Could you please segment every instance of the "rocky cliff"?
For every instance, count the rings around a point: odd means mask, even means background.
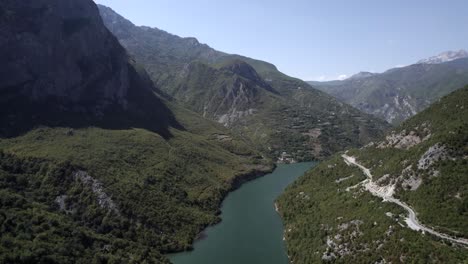
[[[0,3],[0,56],[2,63],[0,70],[0,88],[2,112],[0,116],[3,125],[1,133],[18,132],[27,123],[35,125],[68,123],[72,125],[84,125],[83,119],[88,119],[87,123],[100,124],[108,126],[129,125],[148,123],[158,124],[159,129],[173,122],[170,112],[157,97],[152,95],[154,89],[146,74],[133,66],[125,51],[116,39],[103,24],[96,6],[90,1],[57,0],[19,1],[7,0]],[[122,114],[132,115],[132,118],[115,117],[113,121],[104,117],[114,115],[118,112]],[[24,122],[26,117],[30,122]],[[70,118],[63,118],[68,114]]]
[[[130,84],[129,67],[125,51],[103,25],[94,6],[85,1],[47,1],[43,0],[35,1],[7,1],[1,3],[2,23],[9,26],[1,28],[0,54],[3,64],[0,74],[0,88],[2,92],[7,90],[19,92],[33,100],[43,100],[48,97],[52,96],[60,98],[65,103],[89,102],[98,107],[113,103],[125,105]],[[110,78],[101,78],[108,75]]]

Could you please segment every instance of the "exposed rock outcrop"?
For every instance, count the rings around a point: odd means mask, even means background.
[[[0,136],[14,136],[40,125],[77,127],[89,125],[111,127],[145,127],[168,136],[168,126],[178,126],[171,112],[155,93],[159,92],[144,71],[136,67],[134,62],[129,59],[125,50],[104,25],[95,4],[91,1],[61,0],[46,0],[26,1],[6,0],[0,2],[0,58],[2,65],[0,72]]]
[[[422,156],[419,160],[418,163],[418,169],[422,169],[424,170],[428,169],[431,165],[440,160],[446,159],[447,158],[447,154],[446,147],[442,145],[438,144],[435,145],[430,147]]]
[[[377,148],[387,148],[391,147],[399,149],[409,149],[429,139],[431,136],[427,127],[423,127],[421,134],[424,134],[424,137],[422,137],[415,131],[409,131],[403,130],[398,133],[392,133],[386,137],[385,141],[379,143]]]
[[[125,106],[130,83],[129,66],[126,53],[123,49],[102,23],[96,6],[86,1],[60,0],[47,0],[25,1],[6,0],[1,2],[0,9],[2,14],[0,18],[2,24],[9,24],[0,28],[0,56],[2,63],[0,70],[0,92],[19,92],[33,100],[43,100],[51,96],[59,98],[61,103],[65,106],[70,103],[92,103],[96,108],[115,103]]]
[[[119,211],[117,206],[110,196],[104,190],[103,184],[99,181],[91,176],[85,171],[77,171],[73,173],[73,177],[77,180],[81,181],[84,185],[90,188],[95,195],[98,203],[100,207],[113,212],[119,215]]]

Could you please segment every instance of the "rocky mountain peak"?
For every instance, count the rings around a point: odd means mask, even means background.
[[[214,50],[207,45],[200,43],[195,37],[188,37],[184,38],[177,36],[155,27],[143,26],[137,26],[132,23],[107,6],[98,5],[100,14],[107,28],[118,38],[122,45],[128,49],[131,47],[139,47],[139,53],[135,54],[130,51],[131,55],[144,62],[141,58],[141,54],[151,53],[155,56],[159,56],[163,59],[172,58],[167,62],[171,66],[180,63],[187,63],[194,59],[199,58],[207,60],[212,60],[225,54]]]
[[[447,51],[431,57],[418,61],[417,64],[438,64],[455,60],[457,59],[466,58],[468,57],[468,52],[465,50],[461,50],[457,51]]]

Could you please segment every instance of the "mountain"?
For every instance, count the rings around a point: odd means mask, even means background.
[[[460,263],[468,258],[468,191],[468,180],[466,176],[468,148],[468,86],[442,98],[426,109],[403,123],[384,138],[359,149],[353,149],[338,154],[314,168],[287,189],[277,202],[285,224],[285,234],[290,260],[296,263],[318,263],[323,262],[354,263],[397,263],[424,259],[424,262]]]
[[[455,60],[457,59],[466,58],[468,57],[468,52],[464,50],[461,50],[457,51],[450,51],[444,52],[438,55],[428,58],[418,61],[417,64],[438,64]]]
[[[326,82],[322,83],[314,82],[311,84],[316,88],[326,92],[344,102],[348,103],[364,112],[368,113],[394,124],[398,124],[426,108],[432,103],[443,96],[467,84],[468,84],[468,58],[463,58],[455,59],[459,56],[442,55],[442,57],[451,58],[454,60],[446,59],[448,62],[432,63],[431,62],[414,64],[409,66],[391,69],[383,73],[373,75],[361,78],[350,78],[342,81]]]
[[[376,75],[376,73],[366,72],[358,72],[360,73],[355,74],[348,78],[346,79],[350,80],[353,80],[366,78],[371,77]]]
[[[285,152],[292,156],[294,160],[305,160],[320,159],[348,146],[359,146],[371,139],[381,135],[388,125],[336,100],[332,97],[311,87],[303,81],[289,77],[278,71],[276,67],[269,63],[237,55],[226,54],[215,50],[193,38],[181,38],[156,28],[140,27],[134,25],[108,7],[99,6],[100,12],[105,24],[132,56],[145,67],[154,83],[166,93],[188,108],[212,120],[217,121],[243,137],[255,142],[259,149],[274,158],[278,158]]]
[[[168,136],[168,126],[178,127],[178,125],[171,112],[153,92],[158,92],[152,85],[145,73],[140,73],[116,39],[105,27],[96,12],[95,7],[85,3],[67,6],[63,6],[54,2],[46,6],[43,0],[34,4],[25,2],[4,1],[1,7],[2,38],[0,54],[3,64],[0,70],[0,103],[1,109],[0,120],[2,124],[0,134],[5,136],[18,135],[39,124],[79,126],[89,123],[106,127],[118,127],[141,126],[145,124],[147,128]],[[72,7],[83,9],[81,12],[75,11]],[[20,14],[29,14],[25,19]]]
[[[0,2],[0,56],[2,63],[0,70],[0,221],[0,263],[169,263],[162,254],[191,248],[192,242],[202,229],[219,221],[219,207],[227,192],[239,186],[242,182],[262,175],[272,170],[274,165],[253,147],[254,143],[232,133],[224,127],[180,106],[154,85],[144,70],[129,58],[125,50],[103,24],[97,7],[92,0],[48,0],[22,1],[6,0]],[[255,78],[252,71],[234,68],[239,74]]]

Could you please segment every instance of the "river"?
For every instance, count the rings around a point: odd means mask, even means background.
[[[239,189],[229,194],[222,204],[221,213],[222,223],[205,229],[203,238],[195,242],[193,251],[173,254],[168,257],[175,264],[280,264],[288,264],[288,259],[283,238],[283,227],[282,222],[274,207],[274,202],[287,186],[309,169],[317,164],[313,162],[300,163],[286,165],[280,164],[272,173],[242,185]]]

